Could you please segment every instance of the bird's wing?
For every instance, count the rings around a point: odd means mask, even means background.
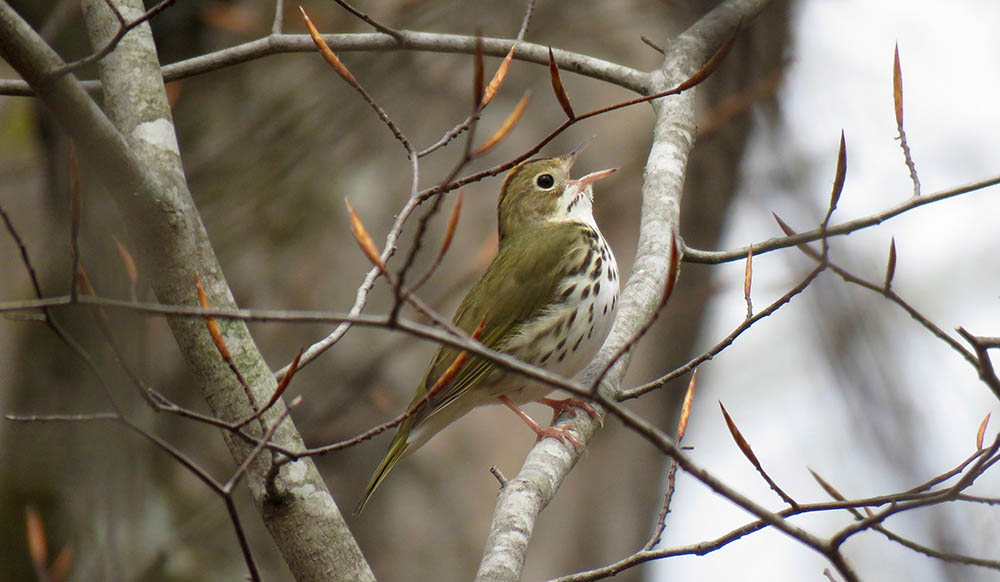
[[[579,252],[559,252],[552,249],[582,248],[572,243],[584,235],[585,224],[567,223],[563,225],[533,229],[505,242],[483,276],[464,298],[457,311],[453,323],[471,336],[482,324],[479,341],[490,349],[501,349],[502,340],[517,332],[518,327],[542,311],[555,299],[561,279],[580,259]],[[439,389],[413,418],[415,426],[464,394],[478,381],[489,375],[495,368],[494,362],[471,356],[448,384]],[[456,359],[462,350],[443,345],[435,355],[410,405],[420,402]]]

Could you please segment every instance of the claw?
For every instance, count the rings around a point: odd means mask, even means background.
[[[564,443],[569,442],[581,449],[585,448],[583,444],[575,437],[571,433],[571,427],[567,425],[552,426],[546,427],[541,426],[509,399],[505,396],[500,396],[499,400],[516,414],[534,431],[537,436],[536,442],[541,439],[547,437],[555,438]],[[565,401],[551,401],[557,403],[557,406],[569,407],[573,404],[565,404]],[[590,407],[582,406],[585,410]]]
[[[555,438],[564,443],[569,442],[578,448],[583,449],[586,447],[571,433],[571,427],[568,425],[557,425],[559,426],[539,427],[536,431],[537,437],[536,442],[546,437]]]
[[[553,423],[559,415],[564,412],[568,412],[575,417],[577,413],[575,408],[582,408],[592,419],[599,420],[600,417],[596,410],[585,401],[577,398],[568,398],[560,400],[546,398],[542,398],[537,401],[553,409]]]

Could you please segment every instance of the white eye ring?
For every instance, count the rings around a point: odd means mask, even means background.
[[[536,185],[540,188],[544,190],[548,190],[552,188],[555,184],[555,180],[553,176],[549,173],[544,173],[537,176],[535,180]]]

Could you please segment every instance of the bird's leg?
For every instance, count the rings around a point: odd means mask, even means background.
[[[551,437],[559,440],[564,443],[568,441],[578,448],[585,448],[583,444],[571,434],[570,429],[564,426],[555,426],[545,427],[541,426],[515,404],[507,396],[498,396],[499,400],[516,414],[536,433],[537,437],[536,441],[546,437]]]
[[[599,415],[585,400],[576,398],[568,398],[560,400],[543,397],[536,401],[553,409],[553,423],[559,415],[564,412],[569,412],[573,416],[577,415],[575,408],[582,408],[591,418],[596,420],[600,418]]]

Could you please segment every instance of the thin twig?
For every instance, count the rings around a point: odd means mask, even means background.
[[[805,244],[798,244],[798,248],[805,254],[816,261],[824,263],[835,273],[845,281],[874,291],[882,295],[905,310],[909,315],[934,335],[946,343],[961,355],[978,370],[978,359],[956,340],[950,336],[907,302],[892,289],[886,289],[883,285],[868,281],[851,273],[845,269],[831,262],[823,255]],[[778,219],[780,224],[789,231],[789,238],[797,238],[796,234],[782,222]]]
[[[518,42],[523,41],[525,37],[532,17],[534,12],[536,0],[529,0],[525,12],[520,29],[516,38]]]
[[[621,392],[617,399],[622,400],[635,398],[660,387],[672,380],[695,369],[698,365],[715,357],[730,345],[743,333],[758,321],[769,316],[807,288],[812,281],[824,270],[824,266],[817,266],[800,282],[778,299],[750,318],[746,319],[725,338],[708,350],[693,358],[683,365],[653,381]]]
[[[355,8],[343,0],[333,0],[339,5],[357,17],[377,30],[394,38],[397,42],[402,40],[402,34],[398,31],[392,28],[378,22],[363,12]]]
[[[275,0],[275,13],[272,25],[272,35],[278,35],[282,32],[284,20],[284,0]]]
[[[653,41],[649,38],[644,35],[640,36],[641,41],[658,52],[662,55],[665,55],[666,53],[665,49],[661,46]]]
[[[654,530],[648,541],[644,546],[642,550],[651,550],[660,542],[666,527],[666,519],[669,514],[676,483],[677,461],[671,458],[669,468],[667,472],[667,484],[664,493],[664,497]],[[679,446],[683,440],[691,411],[693,397],[697,376],[697,369],[692,374],[685,397],[682,404],[674,439]]]
[[[342,78],[355,89],[375,112],[381,121],[388,127],[395,137],[403,146],[409,155],[416,152],[402,131],[386,112],[348,70],[330,48],[323,37],[314,26],[303,8],[299,6],[310,34],[320,53]],[[353,10],[340,0],[335,0],[343,6]]]
[[[177,0],[162,0],[132,22],[126,23],[123,17],[116,7],[108,0],[104,2],[112,12],[119,23],[119,29],[103,48],[87,57],[64,65],[55,69],[48,74],[50,80],[56,79],[102,59],[113,51],[128,32],[148,21],[172,5]]]
[[[122,417],[117,420],[154,444],[194,475],[214,492],[222,497],[225,502],[230,513],[231,519],[237,534],[237,538],[247,567],[250,578],[253,582],[259,582],[261,579],[254,559],[241,524],[235,511],[235,507],[231,501],[231,496],[225,489],[223,485],[219,483],[205,470],[201,468],[198,464],[165,440]]]
[[[991,346],[987,343],[982,342],[980,338],[970,333],[962,327],[958,327],[956,330],[975,350],[978,363],[977,367],[980,379],[990,387],[998,398],[1000,398],[1000,378],[998,378],[993,366],[988,350]]]
[[[101,370],[90,355],[55,319],[50,311],[51,306],[44,305],[45,299],[37,273],[30,258],[27,247],[6,211],[0,205],[0,215],[9,234],[18,248],[22,263],[27,272],[32,285],[42,316],[42,320],[51,331],[76,354],[95,375],[110,404],[117,414],[121,414],[119,407]],[[72,294],[64,299],[63,303],[68,304],[76,303],[79,298]]]
[[[315,50],[313,42],[308,36],[299,34],[272,35],[167,65],[160,68],[165,82],[176,81],[238,65],[274,55]],[[403,38],[402,43],[386,33],[356,33],[323,35],[333,49],[346,52],[413,51],[472,54],[477,40],[475,36],[406,31],[399,31]],[[648,82],[648,74],[632,68],[582,54],[563,50],[555,50],[562,69],[638,92],[644,91]],[[515,42],[519,46],[516,59],[546,66],[548,46],[526,42],[517,43],[516,39],[484,38],[483,52],[489,56],[504,57]],[[0,95],[19,96],[35,96],[34,90],[24,80],[0,79]],[[101,92],[101,82],[94,80],[85,80],[80,83],[87,92],[96,93]]]
[[[500,488],[506,487],[508,480],[503,474],[501,470],[494,465],[489,468],[490,473],[492,474],[499,484]]]
[[[919,197],[914,197],[880,212],[823,229],[818,229],[798,233],[793,236],[777,237],[751,244],[756,255],[795,246],[827,237],[849,234],[878,224],[921,206],[956,196],[985,189],[1000,184],[1000,175]],[[744,259],[750,246],[724,251],[707,251],[686,247],[684,251],[684,262],[703,264],[717,264]]]

